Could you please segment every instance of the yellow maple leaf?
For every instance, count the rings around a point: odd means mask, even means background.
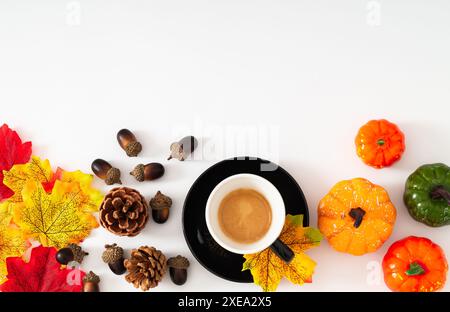
[[[5,205],[9,208],[16,203],[22,203],[22,191],[26,183],[30,181],[41,182],[44,186],[52,183],[53,178],[53,174],[51,166],[49,160],[41,160],[38,156],[33,156],[29,163],[19,165],[15,165],[8,171],[3,171],[4,175],[3,183],[15,193],[11,198],[9,198]]]
[[[6,259],[9,257],[14,257],[21,256],[25,251],[27,247],[27,243],[22,231],[15,227],[11,225],[11,220],[12,216],[6,209],[3,205],[0,209],[0,285],[6,280],[7,271],[6,264]]]
[[[24,232],[28,238],[32,238],[40,242],[45,247],[52,246],[59,248],[64,247],[71,243],[78,243],[84,240],[90,233],[93,228],[98,227],[98,224],[94,215],[84,212],[81,197],[77,195],[81,193],[80,185],[77,183],[71,183],[56,181],[51,194],[47,194],[40,182],[30,181],[25,184],[22,192],[23,202],[15,204],[13,208],[13,220]]]
[[[292,262],[288,264],[282,260],[269,248],[259,253],[250,255],[243,255],[246,261],[243,266],[243,271],[250,270],[255,284],[261,286],[265,292],[271,292],[276,291],[280,282],[284,277],[294,284],[301,285],[311,282],[316,264],[310,257],[305,254],[305,251],[320,244],[322,236],[318,229],[310,228],[303,228],[303,216],[295,216],[287,215],[284,228],[280,237],[281,240],[294,251],[295,257]]]
[[[34,155],[29,163],[21,165],[15,165],[10,171],[4,171],[4,184],[14,191],[14,195],[3,204],[7,206],[10,211],[13,205],[22,202],[22,191],[25,185],[30,181],[39,182],[43,185],[45,191],[50,193],[56,180],[71,183],[78,183],[79,187],[79,193],[71,195],[76,198],[82,210],[86,212],[96,212],[102,201],[103,197],[102,193],[98,190],[92,187],[93,176],[79,171],[69,172],[59,169],[55,175],[48,160],[42,160]]]
[[[98,211],[100,205],[103,199],[102,193],[98,190],[92,187],[92,183],[94,178],[93,175],[83,173],[83,172],[78,170],[73,172],[62,171],[60,178],[61,182],[74,183],[78,183],[80,187],[81,193],[77,194],[78,200],[82,210],[85,212],[94,212]]]

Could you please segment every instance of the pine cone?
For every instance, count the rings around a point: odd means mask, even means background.
[[[135,288],[140,288],[144,291],[147,291],[153,288],[156,288],[162,280],[167,270],[167,261],[165,255],[160,251],[152,247],[145,246],[132,251],[130,259],[125,260],[125,266],[129,273],[125,278],[128,282],[133,284]]]
[[[112,190],[108,193],[100,207],[100,222],[103,227],[116,235],[133,237],[138,235],[144,228],[149,218],[148,205],[142,195],[137,191],[133,189],[125,187],[120,187]]]

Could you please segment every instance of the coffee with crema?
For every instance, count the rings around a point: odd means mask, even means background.
[[[252,244],[262,239],[270,229],[272,221],[272,210],[270,205],[266,198],[260,193],[252,189],[238,189],[228,194],[221,202],[218,213],[219,223],[223,232],[231,239],[236,242],[246,244]]]

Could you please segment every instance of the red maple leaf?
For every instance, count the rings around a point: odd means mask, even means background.
[[[30,159],[32,151],[32,146],[31,142],[22,143],[22,142],[16,131],[11,130],[5,123],[0,129],[0,201],[7,199],[14,194],[12,190],[7,187],[3,184],[3,170],[9,171],[15,164],[23,164],[27,163]]]
[[[85,275],[85,273],[77,269],[62,269],[60,264],[55,259],[57,251],[54,247],[45,247],[39,246],[32,250],[30,261],[28,263],[24,262],[22,258],[18,257],[7,258],[6,262],[8,271],[7,281],[0,286],[0,291],[5,292],[82,292],[82,280]]]

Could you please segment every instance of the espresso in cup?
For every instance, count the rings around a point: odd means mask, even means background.
[[[228,177],[217,185],[211,193],[207,202],[205,212],[206,225],[212,237],[220,246],[229,251],[238,254],[253,254],[264,250],[269,247],[287,263],[293,260],[294,254],[291,249],[278,239],[285,224],[286,212],[283,198],[277,188],[268,180],[258,175],[243,173]]]
[[[225,249],[234,253],[245,255],[256,253],[272,246],[278,239],[283,229],[286,213],[283,199],[277,188],[268,180],[257,175],[245,173],[240,173],[227,178],[218,184],[211,193],[206,204],[205,217],[209,232],[215,241]]]
[[[259,192],[253,189],[247,188],[241,188],[231,192],[221,201],[218,213],[218,218],[219,224],[224,234],[237,243],[250,244],[257,242],[263,238],[269,231],[272,224],[272,209],[268,200]]]

